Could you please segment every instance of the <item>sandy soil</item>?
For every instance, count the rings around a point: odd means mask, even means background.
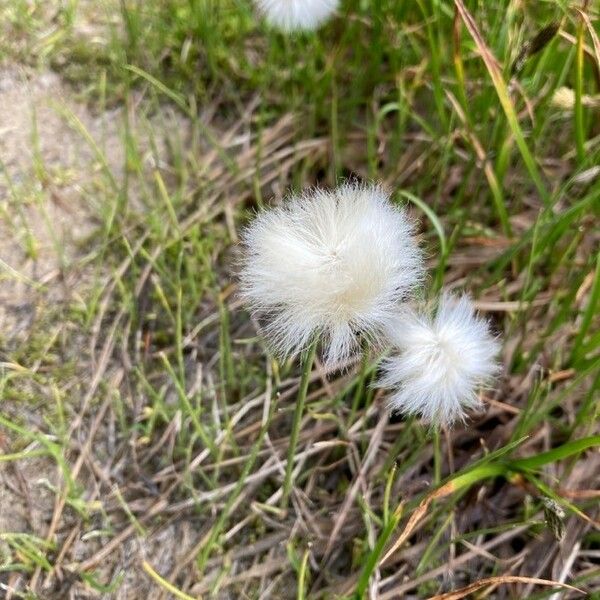
[[[111,162],[116,165],[122,156],[113,118],[95,116],[82,104],[76,101],[57,75],[50,72],[36,74],[25,69],[14,67],[0,70],[0,156],[3,171],[0,180],[0,267],[0,338],[7,343],[26,337],[40,303],[63,301],[75,283],[69,269],[77,255],[78,244],[93,231],[94,220],[86,190],[96,168],[92,151],[81,135],[69,125],[66,115],[76,117],[95,139],[102,139],[98,134],[103,132]]]

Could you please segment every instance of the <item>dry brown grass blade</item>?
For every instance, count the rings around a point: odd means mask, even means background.
[[[597,69],[600,69],[600,40],[596,31],[587,13],[577,8],[576,10],[578,11],[585,23],[592,39],[595,56]]]
[[[500,65],[480,33],[478,27],[469,11],[462,0],[455,0],[455,5],[470,34],[474,40],[485,64],[492,77],[502,77]]]
[[[554,587],[560,587],[572,590],[582,594],[586,593],[580,589],[570,585],[554,581],[522,576],[498,576],[480,580],[458,590],[433,596],[428,600],[459,600],[470,594],[488,586],[495,585],[495,586],[508,583],[524,583]]]
[[[372,436],[371,441],[364,460],[359,472],[356,477],[355,481],[345,499],[343,506],[335,523],[326,547],[323,561],[327,560],[328,557],[340,531],[347,517],[352,503],[356,497],[361,481],[363,481],[372,463],[375,458],[381,442],[384,429],[388,421],[388,412],[384,409],[384,413],[380,419]]]
[[[136,532],[136,528],[135,524],[131,524],[114,537],[96,553],[92,556],[79,564],[75,563],[68,566],[72,569],[80,573],[93,569],[104,560],[111,556],[126,540]],[[166,499],[162,498],[148,509],[147,513],[138,519],[140,524],[144,524],[149,522],[151,518],[159,514],[164,510],[168,503]]]
[[[596,80],[597,87],[600,89],[600,64],[595,61],[595,57],[594,52],[587,44],[584,44],[583,47],[584,54],[588,60],[592,61],[594,65],[594,73]],[[561,30],[558,35],[563,39],[573,45],[576,45],[577,41],[575,37],[568,32]]]
[[[581,490],[574,490],[561,488],[557,491],[561,496],[572,499],[577,499],[581,500],[590,499],[600,499],[600,490],[587,489]]]
[[[425,515],[432,501],[446,496],[452,493],[455,489],[454,482],[451,481],[433,492],[423,499],[408,521],[404,530],[397,540],[387,552],[381,560],[381,564],[387,561],[394,553],[410,536],[418,524]]]
[[[460,567],[467,564],[477,556],[481,556],[481,551],[488,551],[498,547],[516,537],[528,529],[530,525],[522,525],[505,532],[495,537],[479,546],[477,551],[472,550],[460,555],[453,560],[452,566],[455,571]],[[414,579],[403,583],[387,591],[380,594],[379,600],[396,600],[399,598],[403,598],[406,593],[424,583],[431,581],[436,578],[445,576],[448,571],[448,564],[442,564],[417,577]]]

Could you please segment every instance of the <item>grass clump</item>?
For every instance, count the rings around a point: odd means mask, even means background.
[[[21,163],[3,149],[0,177],[10,203],[2,211],[1,313],[0,354],[2,511],[12,508],[11,521],[2,520],[0,587],[12,597],[50,598],[95,592],[110,597],[360,598],[427,597],[481,583],[499,597],[551,597],[558,589],[537,586],[534,577],[591,591],[597,587],[597,469],[600,270],[597,255],[599,172],[597,8],[590,2],[579,10],[564,2],[347,2],[321,30],[288,37],[264,25],[247,2],[195,0],[13,3],[0,7],[7,30],[0,47],[5,73],[22,68],[30,86],[23,99],[42,104],[34,82],[49,74],[59,80],[48,94],[62,129],[49,131],[45,112],[18,154],[30,158]],[[380,181],[394,191],[393,202],[408,203],[427,253],[431,289],[468,289],[503,341],[503,372],[495,390],[484,393],[485,410],[457,429],[434,433],[414,419],[388,416],[385,395],[372,386],[377,368],[374,358],[328,376],[319,360],[306,375],[305,416],[300,420],[287,511],[281,505],[294,403],[302,379],[297,363],[272,358],[240,303],[235,282],[239,233],[258,208],[313,184],[334,187],[342,177]],[[67,230],[85,221],[86,234],[69,243],[55,215],[67,213]],[[9,130],[18,113],[0,103],[0,120]],[[561,508],[552,514],[564,527],[547,525],[550,500]],[[72,153],[84,162],[65,164]]]

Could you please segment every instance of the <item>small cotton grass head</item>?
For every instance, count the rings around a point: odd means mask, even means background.
[[[339,4],[339,0],[254,0],[259,10],[270,25],[287,32],[305,30],[314,30],[333,15]]]
[[[416,415],[433,424],[448,426],[465,419],[466,411],[480,406],[478,390],[481,386],[488,384],[498,370],[496,359],[499,349],[499,343],[490,332],[488,323],[484,319],[477,317],[471,301],[465,296],[460,297],[444,294],[440,300],[435,315],[423,312],[405,311],[397,320],[387,335],[399,353],[385,360],[379,385],[395,389],[388,404],[392,410],[408,415]]]
[[[322,346],[326,364],[335,365],[347,359],[360,348],[360,339],[365,337],[375,344],[384,338],[387,325],[397,312],[399,303],[419,284],[423,274],[422,257],[413,235],[413,227],[404,210],[394,206],[381,187],[354,184],[345,184],[332,191],[317,189],[290,197],[278,207],[260,212],[243,234],[244,256],[240,278],[241,296],[261,324],[263,333],[279,356],[295,355],[318,338]]]

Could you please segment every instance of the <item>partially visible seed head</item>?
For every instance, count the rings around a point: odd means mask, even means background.
[[[310,30],[315,29],[332,16],[339,4],[339,0],[255,0],[256,4],[268,23],[277,28],[288,32],[298,30]]]
[[[564,86],[557,89],[554,93],[552,99],[552,103],[554,106],[563,110],[573,110],[575,103],[575,94],[574,90]]]

